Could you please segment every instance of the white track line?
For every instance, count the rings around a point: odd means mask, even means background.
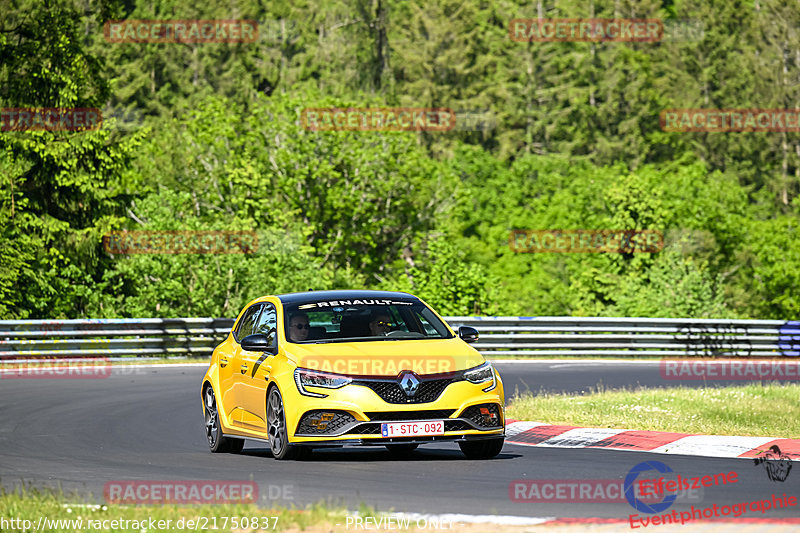
[[[576,428],[560,434],[540,443],[539,446],[548,447],[571,448],[581,448],[590,446],[609,437],[615,436],[626,431],[622,429],[598,428]]]
[[[748,452],[776,439],[775,437],[716,436],[710,435],[692,435],[677,440],[673,442],[651,450],[651,453],[657,453],[714,457],[735,458],[746,452]]]
[[[551,424],[540,422],[518,421],[506,424],[506,436],[508,437],[515,436],[528,430],[536,427],[545,425],[546,426]]]
[[[721,435],[687,435],[654,449],[642,449],[618,447],[604,447],[599,449],[614,451],[625,451],[674,455],[685,455],[699,457],[710,457],[752,459],[752,457],[739,457],[744,453],[761,448],[769,442],[780,439],[780,437],[727,436]],[[539,422],[515,421],[506,424],[506,443],[519,446],[564,448],[573,449],[588,448],[603,439],[628,431],[635,431],[628,429],[588,428],[572,429],[538,443],[515,442],[513,438],[535,427],[551,425]],[[792,461],[800,461],[800,458],[791,458]]]

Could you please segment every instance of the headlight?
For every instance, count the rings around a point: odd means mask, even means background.
[[[324,397],[327,395],[312,392],[305,390],[307,386],[333,389],[340,388],[350,383],[353,379],[341,375],[300,368],[297,368],[294,374],[296,384],[300,393],[308,396],[319,397]]]
[[[493,379],[493,369],[490,363],[486,362],[484,364],[464,372],[464,378],[473,383],[481,383]]]
[[[490,362],[483,363],[484,364],[464,372],[464,378],[469,382],[477,384],[487,382],[491,382],[489,387],[482,389],[485,393],[497,387],[496,386],[495,372]]]

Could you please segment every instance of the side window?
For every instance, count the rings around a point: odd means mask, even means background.
[[[235,333],[237,341],[240,342],[245,337],[253,333],[254,333],[255,327],[259,314],[263,307],[263,304],[256,304],[247,310],[240,321]]]
[[[447,338],[451,335],[435,317],[429,309],[423,307],[413,312],[414,321],[422,327],[421,333],[423,333],[427,336],[437,336]]]
[[[271,304],[267,303],[264,304],[264,308],[255,325],[254,333],[261,333],[266,335],[272,343],[277,343],[277,313],[276,308]]]
[[[427,336],[436,335],[438,333],[434,327],[425,317],[421,315],[417,315],[417,316],[421,323],[424,329]]]

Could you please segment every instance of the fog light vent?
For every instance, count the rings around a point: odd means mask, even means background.
[[[355,418],[350,414],[344,411],[328,410],[314,410],[304,414],[297,428],[296,434],[301,435],[316,435],[337,433],[343,427],[348,424],[355,422]]]
[[[467,418],[477,425],[486,428],[500,427],[501,423],[500,410],[498,404],[483,404],[479,405],[471,406],[464,410],[464,411],[460,418]]]

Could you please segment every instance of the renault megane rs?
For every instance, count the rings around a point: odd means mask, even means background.
[[[461,326],[457,335],[424,301],[407,293],[372,291],[320,291],[261,297],[249,303],[237,318],[227,338],[214,351],[201,388],[207,440],[212,452],[240,452],[246,438],[267,441],[275,459],[300,458],[316,447],[354,445],[382,445],[395,452],[409,452],[421,444],[456,441],[468,458],[485,459],[496,456],[503,446],[505,429],[503,384],[497,371],[469,344],[479,338],[476,329]]]

